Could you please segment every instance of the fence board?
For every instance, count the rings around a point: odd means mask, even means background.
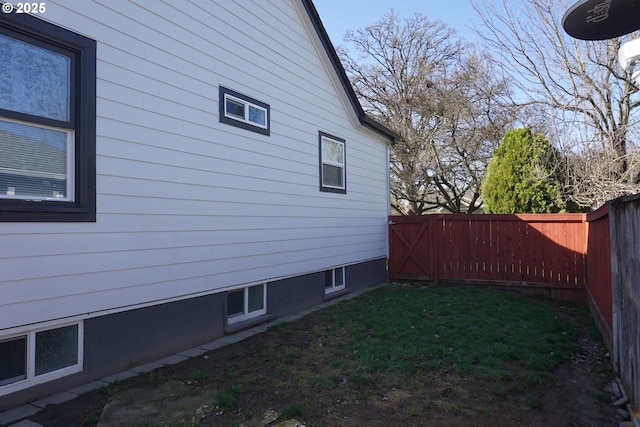
[[[610,220],[610,206],[606,204],[595,212],[591,213],[587,216],[588,228],[585,239],[586,248],[586,275],[588,279],[585,287],[587,291],[588,302],[595,321],[604,338],[604,342],[610,353],[612,362],[614,358],[612,300],[612,286]]]
[[[640,195],[613,200],[610,204],[610,216],[612,289],[614,357],[614,364],[635,411],[640,411],[640,238]]]
[[[532,223],[528,223],[527,238],[528,246],[527,251],[527,260],[529,267],[529,274],[534,282],[541,282],[544,278],[544,260],[542,256],[540,256],[544,251],[544,236],[542,232],[542,223]]]

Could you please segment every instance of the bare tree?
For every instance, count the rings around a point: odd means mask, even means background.
[[[378,22],[356,31],[347,32],[344,40],[356,51],[354,57],[344,45],[338,48],[340,57],[365,110],[401,136],[392,150],[391,167],[391,191],[393,208],[400,214],[422,214],[439,207],[451,212],[473,212],[481,206],[479,192],[486,167],[505,130],[514,120],[513,111],[505,100],[509,95],[508,81],[490,68],[491,62],[481,55],[477,55],[442,22],[432,21],[418,13],[409,19],[401,20],[392,10]]]
[[[599,41],[585,41],[573,39],[564,32],[561,25],[562,16],[569,6],[568,1],[548,0],[524,0],[520,9],[513,9],[509,0],[502,0],[500,4],[485,1],[472,4],[482,20],[482,28],[476,28],[477,34],[485,41],[505,70],[515,76],[520,95],[520,105],[537,106],[536,110],[544,115],[533,118],[532,126],[545,126],[536,130],[550,136],[564,154],[567,162],[565,192],[570,199],[579,204],[595,207],[604,201],[621,195],[640,191],[633,161],[640,109],[640,99],[628,73],[622,72],[617,63],[617,53],[622,39]]]

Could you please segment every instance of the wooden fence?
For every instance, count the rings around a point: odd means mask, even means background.
[[[584,289],[586,278],[587,223],[584,214],[539,215],[449,215],[391,216],[389,223],[390,249],[389,276],[391,280],[413,279],[438,282],[442,280],[496,282],[533,286],[552,285],[557,288]]]
[[[635,410],[640,412],[640,195],[613,200],[597,211],[589,214],[511,215],[451,215],[389,216],[389,279],[484,284],[533,289],[545,289],[553,297],[572,300],[571,291],[581,292],[585,297],[612,356],[613,367],[620,377]]]
[[[591,214],[483,215],[452,215],[390,216],[389,221],[389,237],[390,243],[389,280],[418,280],[438,282],[469,283],[514,287],[560,299],[588,303],[608,348],[613,356],[613,325],[609,204]]]

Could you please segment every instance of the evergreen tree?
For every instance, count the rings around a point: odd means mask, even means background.
[[[533,133],[528,127],[507,132],[501,144],[496,150],[490,163],[481,189],[485,213],[499,213],[503,214],[524,213],[549,213],[558,212],[563,209],[560,187],[560,183],[555,172],[558,161],[558,153],[542,135]]]

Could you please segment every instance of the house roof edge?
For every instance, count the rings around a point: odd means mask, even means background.
[[[314,5],[312,0],[300,0],[304,7],[325,50],[334,69],[361,124],[362,125],[380,134],[389,140],[393,145],[399,137],[399,135],[366,114],[360,103],[334,47]]]

